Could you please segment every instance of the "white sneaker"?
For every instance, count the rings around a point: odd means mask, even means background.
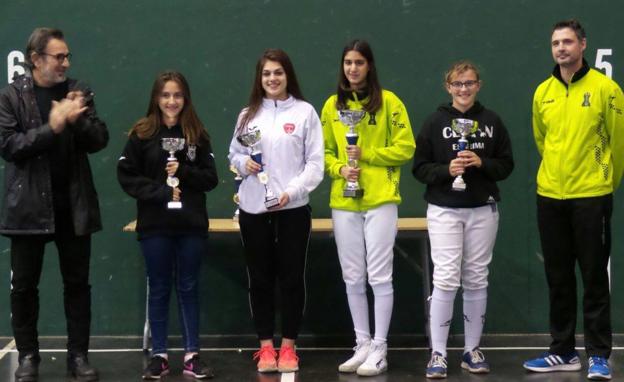
[[[388,367],[388,364],[386,359],[387,351],[387,344],[385,343],[377,344],[379,343],[371,343],[370,349],[367,357],[364,363],[357,368],[357,374],[361,376],[373,376],[378,375],[386,371]]]
[[[339,372],[350,373],[356,372],[359,366],[363,364],[367,358],[371,345],[370,339],[364,340],[356,341],[357,345],[353,349],[355,353],[352,357],[345,362],[340,364],[338,368]]]

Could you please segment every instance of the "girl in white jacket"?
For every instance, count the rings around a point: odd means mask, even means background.
[[[239,190],[240,204],[239,220],[245,253],[249,280],[250,305],[261,348],[255,355],[259,372],[290,372],[298,370],[298,358],[295,352],[295,342],[300,328],[305,302],[305,262],[311,227],[311,212],[308,205],[310,192],[318,186],[323,176],[323,137],[319,118],[313,107],[303,99],[291,61],[284,51],[277,49],[267,49],[259,60],[249,103],[240,114],[230,146],[229,160],[244,178]],[[273,345],[275,312],[274,289],[276,280],[281,290],[282,341],[278,357]]]

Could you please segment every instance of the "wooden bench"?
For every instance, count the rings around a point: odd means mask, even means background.
[[[209,232],[238,232],[239,228],[238,223],[230,219],[216,218],[218,219],[209,219]],[[427,223],[425,218],[400,218],[398,221],[398,231],[427,231]],[[333,228],[332,219],[326,218],[316,218],[312,220],[312,232],[332,232]],[[136,228],[136,219],[123,227],[123,232],[134,232]]]
[[[420,243],[420,253],[425,255],[421,256],[420,267],[422,274],[423,300],[425,301],[424,318],[426,336],[430,338],[429,333],[428,316],[429,312],[428,303],[428,299],[431,293],[431,269],[429,257],[429,244],[427,232],[427,223],[426,218],[398,218],[398,232],[413,233]],[[239,233],[239,223],[231,219],[217,218],[215,219],[209,219],[209,232],[218,233]],[[326,218],[314,218],[312,221],[312,232],[327,233],[333,233],[333,228],[332,219]],[[144,327],[143,346],[143,350],[147,353],[149,346],[150,329],[147,317],[148,309],[146,295],[146,319]],[[136,228],[136,219],[123,227],[123,232],[135,232]],[[395,243],[395,253],[407,259],[410,254]],[[149,293],[149,285],[146,292]]]

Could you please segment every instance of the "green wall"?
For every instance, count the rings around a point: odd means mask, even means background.
[[[549,48],[550,27],[558,19],[579,17],[589,34],[586,59],[594,65],[597,49],[612,49],[613,79],[622,82],[624,67],[621,19],[624,9],[621,0],[587,1],[573,0],[472,1],[376,0],[225,1],[189,0],[173,2],[150,0],[90,2],[68,0],[60,1],[4,1],[0,7],[0,57],[7,57],[12,50],[23,50],[30,32],[37,26],[55,26],[64,30],[74,58],[70,76],[88,81],[94,87],[99,114],[109,125],[111,140],[108,148],[90,157],[103,212],[104,230],[92,238],[93,334],[140,334],[144,315],[144,270],[134,236],[120,232],[123,225],[135,217],[134,201],[122,192],[115,178],[115,166],[130,125],[145,113],[152,82],[157,72],[171,67],[184,73],[191,84],[194,102],[212,138],[222,184],[207,197],[211,217],[231,217],[232,176],[227,169],[228,144],[236,117],[248,98],[256,59],[266,47],[283,47],[291,56],[306,98],[318,109],[335,88],[342,45],[356,36],[370,41],[374,49],[383,86],[397,93],[407,106],[415,135],[426,116],[448,98],[441,86],[443,72],[452,61],[467,57],[480,65],[484,84],[479,99],[502,116],[512,136],[516,167],[510,178],[502,183],[501,224],[490,279],[490,296],[486,331],[493,333],[547,332],[547,297],[535,220],[535,173],[539,161],[530,132],[530,104],[533,90],[550,72],[553,64]],[[238,237],[214,235],[202,271],[202,334],[252,334],[248,314],[245,271]],[[304,334],[349,334],[350,323],[334,245],[330,235],[317,235],[311,243],[308,272],[309,302]],[[422,305],[417,243],[403,238],[399,243],[409,258],[397,255],[395,282],[397,293],[392,333],[422,333]],[[63,334],[62,289],[55,249],[50,246],[41,283],[42,310],[39,327],[42,334]],[[622,202],[618,194],[613,222],[613,318],[624,314],[622,294],[623,278]],[[0,336],[9,335],[9,241],[0,238],[0,291]],[[407,165],[403,174],[401,216],[424,216],[423,186],[412,178]],[[327,180],[311,195],[314,217],[329,217]],[[0,83],[7,83],[7,70],[0,64]],[[624,321],[614,319],[615,331],[624,331]]]

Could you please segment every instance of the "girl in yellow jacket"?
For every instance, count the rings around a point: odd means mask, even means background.
[[[392,284],[393,250],[398,217],[397,206],[401,201],[399,190],[400,166],[412,158],[415,148],[414,138],[405,106],[395,94],[381,88],[377,76],[373,53],[368,43],[361,40],[353,40],[343,49],[337,94],[331,95],[324,105],[321,117],[323,128],[325,148],[325,169],[332,179],[330,202],[336,243],[356,337],[355,355],[338,367],[340,372],[356,372],[360,375],[377,375],[387,370],[386,352],[387,348],[386,340],[393,306],[393,288]],[[369,326],[369,311],[366,293],[367,279],[374,293],[374,316],[375,328],[372,336]],[[344,110],[364,111],[363,115],[353,118],[355,127],[352,132],[346,122]]]

